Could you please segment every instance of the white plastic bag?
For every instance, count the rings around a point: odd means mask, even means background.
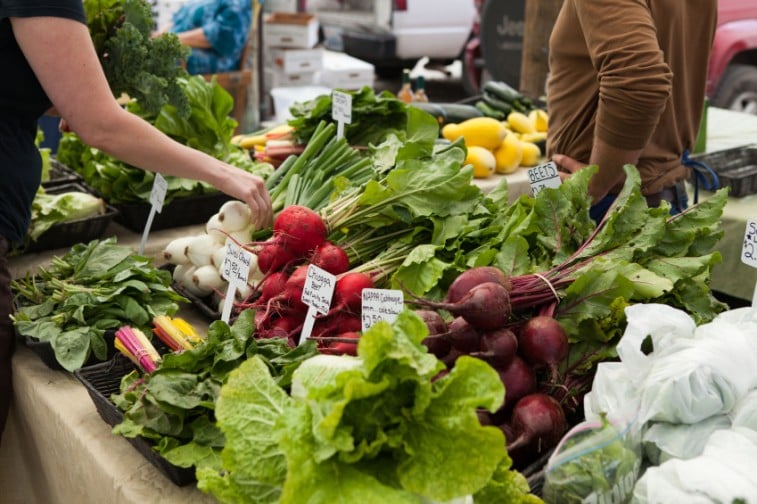
[[[754,465],[757,460],[757,432],[741,427],[734,427],[730,429],[716,431],[709,438],[702,455],[688,460],[673,459],[659,466],[648,468],[635,486],[632,503],[648,504],[733,502],[737,499],[742,499],[746,503],[757,503],[757,472]]]
[[[674,458],[681,459],[689,459],[701,455],[711,434],[717,430],[731,428],[730,418],[726,415],[717,415],[694,424],[673,424],[665,422],[652,423],[643,434],[643,445],[646,457],[652,464],[657,465]]]
[[[757,431],[757,389],[753,389],[736,404],[729,415],[731,419],[733,426],[740,426],[749,428],[753,430]]]

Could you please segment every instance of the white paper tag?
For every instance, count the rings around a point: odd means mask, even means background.
[[[529,181],[534,197],[541,191],[546,188],[559,188],[562,183],[557,166],[553,161],[549,161],[549,162],[527,170],[527,172]]]
[[[163,176],[159,173],[155,173],[154,181],[151,192],[149,201],[156,209],[157,214],[161,212],[167,190],[167,182]]]
[[[742,250],[741,258],[742,262],[752,267],[757,268],[757,221],[749,219],[747,220]]]
[[[317,313],[327,314],[330,309],[336,282],[336,277],[321,268],[311,264],[308,268],[306,281],[301,298],[302,302],[309,307],[303,326],[298,344],[303,344],[311,335]]]
[[[222,278],[236,285],[246,285],[252,261],[252,254],[248,251],[230,240],[226,245],[226,253],[221,271]]]
[[[332,119],[337,122],[338,129],[337,132],[337,138],[344,138],[344,124],[350,124],[352,116],[352,97],[350,94],[338,91],[332,91]]]
[[[367,288],[362,290],[362,308],[361,312],[362,326],[364,332],[377,322],[384,321],[391,323],[396,319],[398,315],[404,308],[404,298],[402,290],[377,289]]]

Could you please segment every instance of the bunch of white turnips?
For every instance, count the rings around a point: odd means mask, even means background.
[[[191,294],[202,298],[210,296],[220,312],[223,308],[224,296],[228,287],[227,281],[222,278],[221,272],[227,253],[227,244],[231,242],[241,245],[249,243],[253,232],[256,231],[251,219],[251,211],[248,205],[238,200],[230,200],[223,204],[218,211],[207,220],[205,227],[205,233],[191,236],[182,236],[174,239],[165,246],[162,257],[169,263],[175,265],[173,272],[173,281]],[[240,301],[249,297],[258,282],[264,277],[257,266],[257,256],[250,251],[252,259],[250,266],[247,285],[236,288],[235,298]]]

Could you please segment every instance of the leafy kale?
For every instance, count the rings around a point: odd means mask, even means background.
[[[119,97],[124,94],[140,102],[143,108],[157,114],[164,104],[172,104],[184,116],[189,115],[189,104],[185,95],[178,83],[179,78],[187,75],[180,62],[188,56],[189,49],[182,46],[175,34],[168,33],[152,38],[153,21],[150,3],[144,0],[84,0],[89,31],[101,64],[114,96]]]

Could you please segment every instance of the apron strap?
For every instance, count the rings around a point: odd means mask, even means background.
[[[703,190],[710,191],[714,191],[721,187],[717,173],[709,166],[706,163],[692,159],[688,150],[688,149],[683,152],[681,163],[685,166],[691,169],[694,175],[694,185],[695,189],[694,196],[694,204],[698,204],[698,197],[699,185],[701,184]]]

